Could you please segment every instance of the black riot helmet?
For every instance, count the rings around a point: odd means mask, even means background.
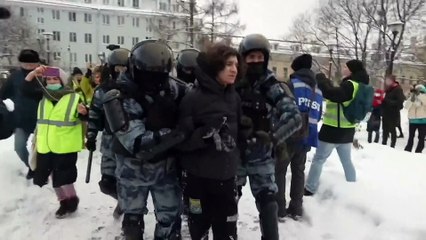
[[[119,48],[113,50],[108,57],[107,61],[108,65],[111,75],[114,80],[118,78],[119,72],[117,72],[116,68],[114,67],[119,66],[127,67],[130,53],[130,50],[123,48]]]
[[[190,49],[185,49],[179,52],[178,56],[177,57],[177,64],[176,69],[178,78],[188,83],[194,83],[195,79],[195,75],[194,71],[196,66],[197,66],[197,62],[196,60],[200,52],[199,50],[192,48],[188,48]]]
[[[264,56],[264,62],[257,62],[247,63],[246,77],[251,80],[255,80],[259,79],[262,75],[264,76],[266,75],[268,63],[270,55],[270,44],[266,37],[260,34],[250,34],[245,37],[241,42],[239,47],[239,51],[245,61],[246,56],[254,51],[261,51]]]
[[[171,48],[164,41],[149,39],[150,40],[145,40],[136,44],[131,51],[129,61],[129,69],[132,80],[144,91],[148,93],[156,93],[167,88],[169,78],[169,74],[172,69],[173,61],[173,53]]]
[[[256,50],[261,51],[263,52],[265,56],[265,60],[269,60],[270,51],[271,47],[269,42],[266,38],[266,37],[260,34],[252,34],[248,35],[242,40],[240,44],[239,49],[240,54],[244,57],[249,53]]]

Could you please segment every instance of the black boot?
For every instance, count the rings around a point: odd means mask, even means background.
[[[113,215],[114,219],[119,219],[123,213],[123,211],[120,207],[118,203],[117,202],[116,208],[114,210]]]
[[[61,201],[60,202],[60,206],[58,210],[57,210],[55,214],[56,218],[61,219],[66,217],[68,213],[68,199],[66,199]]]
[[[372,132],[368,132],[368,143],[372,143],[372,135],[373,133]]]
[[[122,224],[122,228],[125,238],[125,240],[143,240],[144,224],[143,219],[143,215],[133,214],[125,214],[123,220]]]
[[[278,225],[278,205],[275,199],[275,194],[267,192],[260,192],[258,198],[256,198],[256,202],[259,212],[259,216],[262,238],[262,239],[273,240],[279,240]]]
[[[68,212],[71,213],[75,212],[77,210],[79,202],[79,198],[76,196],[74,197],[73,197],[69,199],[68,200]]]
[[[101,192],[114,198],[115,199],[117,199],[117,190],[116,183],[117,185],[116,179],[114,176],[104,175],[103,174],[100,182],[99,180],[99,184]]]
[[[32,171],[29,167],[26,177],[27,181],[28,180],[32,179],[34,176],[34,171]]]

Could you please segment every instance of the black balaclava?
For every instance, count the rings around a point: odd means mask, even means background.
[[[153,96],[158,95],[161,91],[165,91],[168,89],[169,85],[169,77],[168,73],[156,72],[146,72],[136,71],[135,73],[135,77],[134,81],[142,91],[149,95]]]
[[[188,73],[182,70],[182,69],[178,69],[180,70],[177,70],[177,77],[181,80],[187,83],[194,83],[196,78],[194,71],[193,69],[191,72],[192,73]]]
[[[257,62],[247,63],[246,66],[247,64],[246,76],[249,81],[249,82],[253,83],[261,78],[266,75],[267,71],[268,61],[269,56],[263,51],[261,51],[264,55],[264,61],[262,62]],[[249,52],[243,57],[245,57],[251,52]],[[252,50],[255,51],[260,51],[258,50]]]

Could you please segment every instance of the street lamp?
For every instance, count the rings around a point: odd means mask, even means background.
[[[386,72],[386,76],[392,75],[393,71],[393,64],[396,53],[396,39],[398,34],[402,32],[403,26],[404,24],[401,22],[393,22],[395,23],[390,23],[388,26],[389,29],[392,34],[392,39],[390,48],[389,48],[387,53],[388,67]]]
[[[333,54],[334,48],[338,45],[333,42],[331,42],[327,44],[327,45],[329,52],[329,63],[328,76],[331,80],[332,65],[333,61]]]
[[[42,34],[46,39],[46,45],[47,61],[47,65],[50,65],[50,46],[49,44],[50,40],[50,36],[51,38],[54,34],[51,32],[43,32]]]

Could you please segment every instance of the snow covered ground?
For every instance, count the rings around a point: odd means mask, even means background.
[[[305,210],[310,218],[310,222],[298,222],[290,221],[280,224],[280,239],[297,240],[426,240],[426,154],[407,153],[402,151],[407,139],[398,139],[399,143],[396,150],[376,144],[366,144],[366,132],[361,132],[357,135],[365,149],[353,151],[353,160],[357,170],[358,183],[346,183],[340,163],[335,153],[325,165],[318,194],[310,198],[305,198]],[[112,213],[115,203],[112,199],[100,193],[97,183],[100,178],[100,154],[95,152],[91,181],[88,185],[84,181],[88,152],[84,150],[80,155],[78,164],[79,174],[76,188],[81,200],[78,212],[66,219],[58,220],[53,216],[58,206],[52,186],[37,187],[25,179],[25,169],[13,150],[13,138],[0,141],[0,239],[15,240],[31,239],[54,240],[60,239],[71,240],[114,240],[120,233],[121,221],[113,220]],[[239,233],[239,239],[260,239],[260,232],[257,221],[257,212],[250,190],[246,187],[240,206]],[[155,223],[152,203],[146,218],[146,239],[151,239]],[[308,156],[307,172],[313,155],[312,151]],[[402,127],[408,129],[407,125]]]

